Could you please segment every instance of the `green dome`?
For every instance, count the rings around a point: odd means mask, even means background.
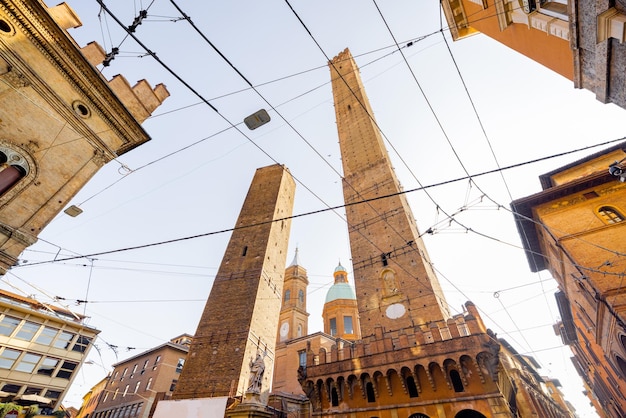
[[[347,283],[334,283],[329,290],[326,296],[325,303],[327,303],[336,300],[343,299],[347,299],[356,300],[355,292],[351,285]]]
[[[347,270],[339,263],[339,265],[335,268],[334,272],[336,273],[337,272],[346,272],[347,274]]]

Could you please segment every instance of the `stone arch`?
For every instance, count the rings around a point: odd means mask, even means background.
[[[335,381],[331,378],[326,379],[326,388],[328,395],[328,400],[331,407],[337,407],[339,404],[339,399],[340,399],[337,386]]]
[[[447,375],[448,380],[452,387],[455,392],[464,392],[466,384],[463,380],[457,364],[454,360],[450,359],[446,359],[444,362],[444,369]]]
[[[393,391],[399,391],[401,386],[403,386],[402,380],[398,373],[395,369],[388,369],[385,376],[385,380],[387,387],[387,389],[389,396],[393,396]]]
[[[3,202],[11,199],[21,192],[26,186],[34,181],[37,174],[37,168],[35,161],[29,153],[24,149],[6,141],[0,140],[0,196]]]
[[[430,386],[431,390],[435,391],[434,383],[430,374],[427,370],[423,365],[417,364],[414,369],[414,375],[416,378],[416,384],[422,385],[422,388]],[[419,390],[420,392],[423,390]]]
[[[354,394],[359,380],[354,374],[348,376],[346,381],[346,385],[350,399],[354,399]]]
[[[377,396],[376,389],[375,380],[372,379],[368,373],[362,373],[360,380],[362,387],[363,398],[367,400],[367,402],[372,403],[376,401]]]
[[[446,386],[451,387],[446,377],[445,371],[442,368],[440,364],[435,362],[431,362],[428,366],[427,371],[429,376],[429,380],[432,380],[433,390],[436,390],[440,388],[445,384]]]

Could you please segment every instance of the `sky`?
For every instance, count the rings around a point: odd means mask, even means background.
[[[453,315],[462,312],[465,301],[474,301],[487,325],[521,352],[532,356],[541,364],[540,374],[560,379],[566,398],[574,404],[580,417],[595,417],[570,360],[571,352],[554,334],[552,325],[560,319],[553,295],[558,286],[547,271],[531,274],[509,207],[511,201],[541,191],[538,176],[609,146],[624,137],[624,109],[598,102],[591,92],[574,89],[573,83],[482,35],[452,43],[437,1],[258,1],[201,2],[188,0],[104,1],[118,20],[128,26],[142,9],[149,13],[135,31],[138,44],[94,1],[67,0],[83,21],[83,27],[68,30],[80,47],[95,40],[108,51],[117,46],[120,52],[108,67],[97,67],[106,79],[122,73],[132,84],[144,78],[154,85],[164,82],[171,95],[143,125],[153,140],[107,164],[70,202],[84,211],[75,219],[61,212],[40,234],[40,240],[21,255],[19,264],[2,277],[1,288],[56,303],[88,316],[87,324],[102,331],[63,403],[79,408],[83,395],[112,369],[111,365],[186,332],[193,335],[229,238],[236,219],[256,168],[278,163],[287,165],[297,182],[294,214],[315,213],[293,219],[287,265],[298,247],[300,264],[308,270],[309,333],[322,330],[321,308],[338,262],[352,272],[345,210],[318,211],[342,204],[341,165],[327,61],[348,47],[354,56],[397,174],[405,190],[428,188],[407,193],[420,231],[433,230],[424,239]],[[243,125],[244,118],[262,108],[267,109],[272,121],[252,132]],[[498,172],[453,182],[449,181],[516,165]]]

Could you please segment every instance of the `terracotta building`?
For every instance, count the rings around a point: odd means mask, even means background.
[[[392,168],[354,60],[346,49],[330,62],[331,75],[344,175],[343,186],[347,215],[356,292],[362,337],[349,343],[338,341],[329,350],[307,350],[306,368],[300,379],[305,393],[311,401],[312,416],[335,417],[407,417],[416,418],[439,417],[515,417],[522,406],[526,407],[526,388],[517,386],[505,371],[501,342],[484,325],[476,307],[469,301],[463,313],[451,316],[407,202]],[[528,410],[539,416],[568,416],[566,412],[547,394],[535,405],[528,405]],[[544,391],[536,381],[531,387],[538,392]],[[541,410],[550,411],[550,415],[541,415]]]
[[[347,340],[357,340],[361,338],[360,320],[359,315],[357,301],[354,289],[348,282],[348,271],[340,264],[335,268],[334,275],[334,283],[330,288],[326,296],[322,314],[324,325],[324,332],[334,337],[338,337]]]
[[[587,394],[602,417],[622,417],[626,407],[626,291],[623,285],[625,266],[623,258],[626,248],[621,233],[626,231],[626,192],[624,160],[626,156],[626,145],[622,143],[540,176],[542,192],[514,201],[511,205],[516,215],[517,226],[525,248],[531,270],[535,272],[547,269],[559,284],[559,291],[555,294],[561,318],[555,328],[565,344],[570,346],[574,354],[572,361],[588,388]]]
[[[0,275],[13,265],[24,248],[34,243],[42,229],[61,211],[84,184],[105,164],[151,139],[140,125],[161,103],[169,94],[162,84],[153,89],[144,79],[132,86],[120,75],[107,81],[96,68],[105,58],[105,51],[95,42],[80,48],[66,30],[82,25],[79,18],[65,2],[49,8],[40,0],[12,0],[3,2],[0,8],[0,119],[2,123],[2,137],[0,141]],[[74,216],[81,212],[80,208],[70,207],[67,212]]]
[[[626,109],[626,75],[623,70],[626,57],[626,5],[615,1],[567,0],[443,0],[441,4],[453,39],[458,40],[479,32],[488,36],[573,81],[575,87],[591,90],[602,103],[613,103]]]
[[[36,300],[0,290],[0,398],[6,401],[36,401],[41,406],[51,411],[58,408],[69,387],[74,380],[92,346],[93,341],[99,331],[84,324],[84,316],[65,309],[41,303]]]
[[[81,408],[81,417],[88,418],[88,409],[92,409],[89,418],[147,418],[152,416],[157,402],[164,399],[170,399],[175,388],[186,360],[192,336],[183,334],[165,343],[113,365],[113,371],[105,380],[103,390],[98,390],[102,383],[97,384],[91,391],[98,400],[94,409],[89,406],[90,399],[86,400]]]

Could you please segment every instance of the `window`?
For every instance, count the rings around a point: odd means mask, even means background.
[[[284,298],[284,302],[288,302],[290,299],[290,293],[291,293],[289,289],[288,289],[286,290],[285,291]]]
[[[68,349],[72,340],[73,340],[74,336],[76,335],[65,331],[62,331],[55,342],[54,343],[54,347],[62,349]]]
[[[299,290],[298,293],[298,299],[300,303],[300,304],[304,304],[304,294],[303,290]]]
[[[37,374],[41,374],[49,376],[53,376],[52,375],[57,366],[59,362],[59,360],[54,358],[46,357],[39,366],[37,370]]]
[[[84,353],[89,345],[91,341],[91,339],[87,337],[79,335],[76,341],[76,342],[72,348],[72,352],[73,351]]]
[[[182,371],[185,361],[185,359],[183,358],[179,358],[178,361],[176,368],[176,372],[179,373]]]
[[[407,388],[409,395],[411,398],[418,397],[418,390],[414,379],[413,376],[410,376],[406,378],[406,382]]]
[[[613,224],[621,222],[624,220],[624,216],[618,211],[614,207],[604,206],[598,210],[599,217],[603,220],[605,224]]]
[[[15,370],[24,372],[28,373],[32,373],[37,363],[41,360],[42,356],[40,355],[30,353],[26,353],[22,358],[15,368]]]
[[[38,395],[42,392],[43,388],[37,387],[33,387],[27,386],[24,392],[24,394],[33,394]]]
[[[460,375],[458,371],[454,369],[451,369],[449,373],[451,381],[453,385],[455,392],[463,392],[464,388]]]
[[[142,382],[138,381],[135,386],[134,391],[133,393],[137,393],[139,389],[140,385],[140,383]]]
[[[119,392],[119,388],[116,388],[112,398],[112,400],[115,400]]]
[[[337,333],[337,329],[336,318],[330,318],[329,322],[330,334],[330,335],[335,336]]]
[[[152,383],[153,378],[151,376],[148,381],[146,385],[146,389],[144,390],[148,391],[150,390]]]
[[[331,402],[332,406],[338,406],[339,404],[339,400],[337,390],[335,387],[332,387],[331,392]]]
[[[40,328],[40,324],[35,323],[33,322],[25,321],[15,336],[16,338],[27,341],[31,341],[36,333]]]
[[[306,351],[304,350],[298,352],[299,360],[299,366],[306,367]]]
[[[1,390],[5,392],[12,393],[18,393],[21,388],[21,386],[12,384],[7,384],[3,386]]]
[[[162,356],[158,355],[155,360],[154,365],[158,365],[156,364],[159,363],[161,359],[161,357]]]
[[[131,373],[134,374],[137,370],[138,366],[136,363],[133,367],[133,369]]]
[[[144,365],[143,363],[143,368],[141,369],[146,369],[148,367],[149,361],[150,360],[145,360]]]
[[[169,391],[172,392],[175,390],[177,382],[179,381],[175,379],[173,380],[172,381],[172,382],[170,386]]]
[[[47,390],[44,397],[55,400],[60,398],[61,392],[59,391],[51,390]]]
[[[110,392],[106,391],[105,392],[103,400],[103,403],[107,401],[109,393]]]
[[[297,329],[297,337],[301,337],[303,333],[302,330],[302,325],[300,324],[298,324]]]
[[[127,394],[129,387],[128,383],[125,387],[122,397],[125,397]]]
[[[5,369],[11,369],[17,359],[21,353],[21,351],[5,348],[0,357],[0,368]]]
[[[375,395],[372,382],[367,382],[366,385],[366,390],[367,400],[369,403],[376,402]]]
[[[8,190],[19,181],[19,180],[27,175],[29,171],[29,167],[24,157],[12,150],[5,147],[0,147],[0,194],[2,194]]]
[[[59,378],[70,379],[77,365],[77,364],[72,362],[66,361],[64,361],[56,376],[57,377]]]
[[[0,335],[10,336],[20,323],[21,321],[20,319],[9,316],[5,316],[0,322]]]
[[[354,333],[353,328],[353,320],[352,316],[345,316],[343,317],[344,323],[344,333],[347,334],[352,334]]]
[[[58,331],[57,329],[45,326],[37,337],[35,341],[39,344],[46,345],[50,345],[52,342]]]
[[[128,369],[129,368],[125,368],[123,371],[123,372],[121,376],[120,380],[124,380],[122,379],[126,376]]]

